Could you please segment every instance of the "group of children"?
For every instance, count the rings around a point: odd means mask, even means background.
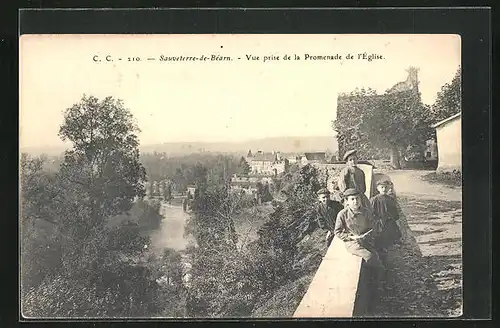
[[[366,189],[364,172],[357,165],[356,151],[348,151],[344,156],[347,165],[340,173],[338,185],[343,197],[343,204],[329,199],[329,190],[321,189],[318,193],[319,202],[318,213],[318,222],[320,227],[328,231],[327,236],[327,243],[330,244],[334,236],[343,240],[347,250],[352,254],[362,257],[368,266],[375,268],[378,273],[385,274],[385,263],[387,252],[390,247],[401,243],[402,234],[397,223],[399,219],[398,205],[393,190],[393,183],[388,179],[382,179],[376,182],[378,194],[370,199],[365,194]]]

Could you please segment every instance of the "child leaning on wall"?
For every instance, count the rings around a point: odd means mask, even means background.
[[[373,279],[371,285],[373,293],[380,288],[385,288],[386,276],[386,269],[384,263],[381,261],[377,247],[375,243],[377,236],[374,217],[371,208],[364,206],[359,191],[353,188],[349,188],[344,193],[346,207],[339,212],[336,219],[334,232],[336,237],[342,240],[348,252],[352,254],[363,258],[364,262],[371,270]]]

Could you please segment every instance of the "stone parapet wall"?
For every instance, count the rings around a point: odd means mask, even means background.
[[[344,242],[335,236],[302,300],[299,304],[293,316],[295,318],[313,317],[316,318],[345,318],[352,317],[358,314],[356,310],[358,302],[365,303],[362,299],[366,295],[360,295],[359,287],[365,285],[360,281],[362,264],[362,258],[349,253],[345,247]]]

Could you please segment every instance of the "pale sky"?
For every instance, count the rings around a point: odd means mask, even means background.
[[[139,135],[142,145],[165,142],[188,141],[239,141],[256,138],[279,136],[333,136],[331,121],[335,119],[338,92],[349,92],[358,87],[372,88],[381,93],[407,77],[405,69],[411,66],[419,67],[420,89],[424,103],[432,104],[442,85],[451,81],[461,62],[460,37],[456,35],[324,35],[27,35],[20,38],[20,147],[59,146],[63,145],[57,134],[63,118],[63,111],[80,100],[84,93],[101,98],[111,96],[123,99],[125,106],[131,109],[142,131]],[[159,56],[202,56],[214,54],[234,57],[230,62],[196,61],[160,62]],[[306,53],[313,55],[341,55],[343,60],[323,61],[303,60]],[[383,54],[384,60],[357,60],[357,53]],[[280,56],[279,61],[262,62],[263,56]],[[301,56],[301,60],[282,60],[285,54]],[[260,55],[259,61],[247,61],[246,55]],[[127,57],[141,57],[142,62],[128,62]],[[347,53],[353,53],[355,60],[344,59]],[[105,62],[105,56],[110,55],[114,62]],[[97,54],[102,62],[92,61]],[[147,57],[155,57],[156,61],[147,61]]]

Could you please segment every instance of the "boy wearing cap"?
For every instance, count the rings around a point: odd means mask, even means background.
[[[370,208],[363,207],[359,191],[353,188],[349,188],[344,193],[346,207],[339,212],[337,216],[334,232],[336,236],[343,240],[348,251],[355,255],[362,257],[368,265],[379,268],[382,266],[374,245],[375,222]]]
[[[377,246],[385,253],[390,246],[400,243],[402,235],[397,223],[399,216],[398,207],[395,198],[389,195],[393,183],[388,178],[383,178],[377,182],[377,189],[379,194],[371,198],[370,202],[372,207],[375,219],[379,223],[380,231],[377,240]]]
[[[368,198],[365,194],[366,190],[365,175],[363,171],[357,165],[357,150],[350,150],[345,153],[343,159],[346,163],[346,167],[342,169],[339,175],[338,185],[341,192],[344,193],[348,189],[355,189],[359,191],[362,203],[366,208],[371,206]]]
[[[322,229],[327,230],[327,234],[326,239],[327,245],[329,246],[334,236],[335,223],[337,215],[343,208],[342,204],[336,201],[331,200],[329,191],[325,188],[321,188],[317,193],[318,197],[317,216],[317,220],[318,226]]]
[[[386,274],[386,270],[384,265],[380,259],[375,247],[375,222],[373,218],[371,209],[363,206],[359,192],[353,188],[349,188],[344,193],[346,207],[340,211],[337,217],[334,231],[336,236],[343,241],[347,250],[351,253],[362,258],[371,272],[372,282],[370,286],[372,300],[369,303],[373,306],[376,298],[379,294],[379,288],[385,289]]]

